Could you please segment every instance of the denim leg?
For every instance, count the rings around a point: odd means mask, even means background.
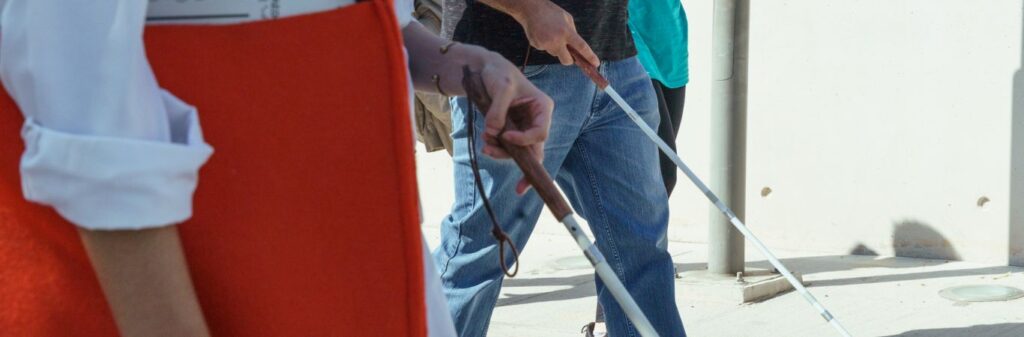
[[[562,189],[572,192],[573,205],[590,224],[598,245],[610,264],[661,336],[685,336],[679,313],[675,303],[673,269],[672,261],[663,243],[667,233],[668,211],[667,195],[660,172],[657,148],[607,95],[599,94],[593,106],[594,112],[566,158],[559,174],[559,182],[572,187]],[[650,80],[638,62],[632,58],[603,65],[601,70],[624,99],[631,104],[648,124],[657,129],[659,118],[657,102]],[[609,335],[618,337],[639,336],[603,283],[598,279],[597,286],[599,300],[605,312]]]
[[[457,331],[463,337],[485,337],[504,275],[500,266],[498,246],[491,233],[491,222],[476,189],[468,157],[466,125],[465,121],[466,113],[476,113],[476,130],[478,135],[483,133],[483,117],[476,111],[468,112],[465,98],[454,99],[452,116],[454,147],[455,203],[449,216],[444,219],[441,228],[441,244],[434,254]],[[544,167],[554,176],[579,133],[587,116],[596,91],[586,78],[575,68],[556,65],[528,67],[526,72],[531,81],[554,98],[556,107],[548,140],[545,145]],[[499,223],[522,252],[543,207],[543,203],[533,189],[523,196],[516,196],[514,187],[523,174],[512,160],[494,160],[481,154],[478,159],[482,181]],[[476,152],[480,153],[483,141],[478,139]],[[510,267],[513,261],[509,253],[505,256]]]

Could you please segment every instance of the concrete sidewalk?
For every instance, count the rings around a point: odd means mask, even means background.
[[[978,284],[1000,284],[1024,288],[1024,269],[962,262],[869,256],[824,256],[810,252],[773,250],[791,270],[802,275],[811,292],[857,337],[882,336],[977,336],[1024,337],[1024,299],[997,303],[955,303],[938,296],[939,290],[950,286]],[[505,281],[492,321],[489,337],[549,337],[583,336],[578,332],[584,324],[593,320],[595,301],[592,270],[567,233],[545,210],[537,227],[521,258],[519,277]],[[688,291],[677,282],[677,302],[689,335],[695,337],[828,337],[839,335],[797,294],[792,292],[755,304],[740,305],[683,300],[679,294]],[[427,153],[418,145],[417,161],[426,237],[432,249],[439,241],[438,223],[446,216],[454,198],[451,161],[447,155],[440,153]],[[668,247],[681,271],[705,269],[706,245],[672,241]],[[748,267],[765,268],[769,266],[754,248],[747,247]],[[692,239],[705,236],[688,233]],[[755,233],[766,228],[754,228]]]
[[[819,256],[790,251],[776,251],[788,267],[803,275],[811,292],[856,336],[983,336],[1024,337],[1024,300],[992,303],[955,303],[938,296],[939,290],[951,286],[974,284],[1000,284],[1024,288],[1024,268],[1017,268],[935,260],[862,256]],[[559,225],[544,220],[523,252],[519,277],[505,281],[492,322],[489,337],[515,337],[579,336],[580,327],[593,319],[595,298],[592,271],[569,237]],[[677,302],[689,335],[699,337],[799,337],[838,336],[798,294],[792,292],[758,303],[743,305],[683,300],[679,294],[687,289],[677,286]],[[706,256],[706,245],[672,242],[669,247],[681,271],[703,269]],[[767,268],[769,264],[748,246],[748,267]],[[424,230],[431,247],[438,245],[438,229],[429,225]]]

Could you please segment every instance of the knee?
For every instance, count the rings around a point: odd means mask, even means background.
[[[504,275],[496,245],[492,244],[482,249],[470,250],[461,249],[451,254],[445,253],[441,267],[444,271],[441,276],[444,285],[454,288],[466,288],[485,287],[489,284],[499,281]],[[513,268],[512,264],[508,263],[509,268]]]

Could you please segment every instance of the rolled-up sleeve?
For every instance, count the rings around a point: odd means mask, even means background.
[[[192,196],[198,181],[198,171],[213,152],[203,139],[196,110],[159,87],[147,62],[142,38],[148,1],[120,0],[0,0],[0,79],[25,116],[22,135],[26,148],[20,167],[24,195],[28,200],[51,206],[72,223],[90,229],[138,229],[176,224],[191,217]]]

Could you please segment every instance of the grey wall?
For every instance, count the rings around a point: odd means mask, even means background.
[[[1009,250],[1008,258],[1011,265],[1024,266],[1024,52],[1021,52],[1021,61],[1018,69],[1013,78],[1012,136],[1012,143],[1011,196],[1009,240]],[[1021,39],[1024,40],[1024,31],[1021,31]],[[1023,47],[1024,42],[1020,42]]]
[[[1022,1],[918,0],[781,0],[752,3],[748,121],[747,223],[771,246],[833,253],[870,252],[881,254],[1007,263],[1009,255],[1019,265],[1024,259],[1024,100],[1021,75]],[[706,173],[707,141],[707,87],[711,4],[686,0],[691,23],[691,82],[680,142],[684,158]],[[683,184],[673,199],[673,239],[701,242],[706,236],[706,200]],[[770,188],[772,193],[762,198],[763,189]]]

